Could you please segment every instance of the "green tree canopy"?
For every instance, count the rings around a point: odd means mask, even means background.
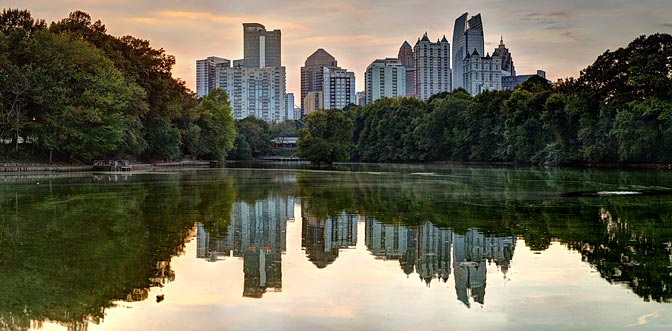
[[[305,125],[299,132],[299,139],[297,143],[297,152],[298,156],[310,161],[315,164],[330,164],[333,162],[344,161],[348,159],[348,152],[352,134],[352,121],[341,112],[333,110],[319,110],[310,114],[304,118]]]

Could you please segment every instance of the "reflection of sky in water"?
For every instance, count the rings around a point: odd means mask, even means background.
[[[183,255],[174,258],[171,263],[177,278],[163,288],[152,288],[149,300],[134,303],[118,302],[118,307],[107,310],[105,319],[101,325],[90,324],[88,330],[279,330],[315,329],[320,330],[441,330],[447,329],[550,330],[597,330],[634,329],[667,330],[672,324],[672,305],[646,302],[621,285],[611,285],[587,264],[581,261],[581,255],[555,242],[543,252],[532,252],[521,239],[516,240],[515,253],[506,270],[495,262],[482,264],[488,269],[483,296],[479,301],[474,293],[467,299],[470,307],[461,302],[455,282],[460,279],[458,268],[477,268],[476,263],[451,262],[451,273],[445,282],[434,279],[429,286],[416,273],[406,274],[389,242],[385,251],[372,249],[372,246],[385,247],[371,238],[370,231],[398,231],[399,227],[387,226],[361,220],[355,222],[356,241],[353,248],[338,242],[338,256],[324,268],[319,268],[306,257],[308,248],[302,247],[302,235],[310,221],[297,203],[294,212],[295,221],[286,223],[286,242],[282,240],[281,290],[265,292],[261,299],[244,297],[244,251],[212,259],[198,251],[197,227]],[[473,234],[452,235],[452,258],[466,254],[457,247],[466,241],[479,239]],[[451,230],[424,226],[415,236],[433,234],[444,239]],[[45,323],[43,330],[63,330],[61,326]],[[158,303],[152,299],[158,294],[165,294],[165,301]],[[240,246],[252,251],[257,247],[245,241]],[[274,248],[262,243],[262,249],[272,253]],[[251,206],[250,210],[263,210],[263,205]]]

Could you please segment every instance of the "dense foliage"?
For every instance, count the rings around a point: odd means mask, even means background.
[[[627,47],[605,52],[591,65],[582,71],[578,79],[566,79],[552,85],[540,77],[534,77],[511,91],[485,92],[473,97],[462,90],[436,95],[424,103],[411,98],[382,99],[363,107],[350,107],[346,112],[353,121],[354,127],[350,155],[352,160],[372,162],[392,162],[440,160],[550,164],[633,162],[672,163],[672,50],[672,35],[657,34],[637,38]]]
[[[88,14],[78,11],[71,13],[68,17],[49,26],[43,21],[33,19],[28,10],[5,9],[0,15],[0,140],[0,159],[20,159],[21,155],[34,154],[33,159],[39,159],[40,153],[56,153],[72,161],[76,159],[87,162],[96,157],[141,157],[145,159],[173,160],[187,153],[197,157],[222,159],[232,147],[235,133],[227,98],[221,91],[204,98],[199,102],[181,80],[172,77],[171,71],[176,59],[161,49],[153,49],[148,41],[129,36],[118,37],[108,34],[104,25],[99,21],[93,22]]]
[[[352,135],[352,121],[340,112],[332,110],[320,110],[312,113],[305,117],[304,122],[304,126],[299,132],[299,139],[297,143],[297,155],[316,164],[329,164],[333,162],[346,161],[348,157],[349,142]]]

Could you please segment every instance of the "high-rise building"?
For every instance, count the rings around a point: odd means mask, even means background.
[[[493,51],[493,56],[498,56],[501,60],[501,66],[502,76],[516,76],[516,73],[514,63],[512,59],[512,55],[506,47],[503,41],[503,35],[500,39],[500,43],[498,47]]]
[[[469,13],[465,13],[455,20],[453,36],[452,68],[453,70],[452,89],[464,88],[463,77],[463,61],[466,56],[476,50],[480,55],[485,54],[484,45],[483,25],[480,13],[467,20]]]
[[[286,101],[287,103],[285,111],[286,112],[285,119],[288,120],[295,120],[299,118],[295,118],[294,113],[294,94],[292,93],[287,93],[286,96]]]
[[[384,59],[377,59],[367,67],[365,74],[365,82],[366,102],[367,104],[384,97],[399,97],[406,96],[406,68],[395,58],[388,58]]]
[[[197,97],[202,97],[208,94],[215,86],[217,68],[230,66],[230,60],[213,56],[208,58],[196,61],[196,83]]]
[[[323,68],[338,68],[336,59],[322,48],[318,49],[306,59],[304,66],[301,69],[301,97],[300,101],[302,110],[306,115],[305,108],[305,98],[307,97],[308,93],[317,91],[322,92],[324,87],[323,83],[324,75]],[[315,109],[322,109],[321,104]]]
[[[215,85],[227,92],[231,103],[234,119],[240,120],[249,116],[254,116],[269,122],[275,122],[284,121],[288,116],[286,96],[286,72],[280,61],[281,30],[267,31],[263,25],[256,23],[243,23],[244,45],[244,60],[233,60],[233,67],[227,66],[218,66]]]
[[[251,68],[281,67],[281,30],[266,31],[264,25],[257,23],[243,23],[244,35],[244,66]]]
[[[416,95],[422,100],[426,100],[434,94],[451,90],[450,46],[450,44],[443,35],[443,39],[434,43],[430,41],[426,33],[417,41],[414,47],[415,73]]]
[[[399,62],[406,68],[406,96],[416,96],[415,85],[415,61],[412,47],[410,45],[406,40],[400,48],[398,55]]]
[[[351,104],[355,104],[355,77],[354,73],[342,68],[333,68],[323,67],[323,105],[322,109],[335,109],[340,110]]]
[[[286,76],[285,67],[271,67],[259,68],[237,67],[229,67],[221,69],[218,75],[217,86],[227,92],[233,112],[234,119],[239,120],[251,116],[270,122],[279,122],[286,120],[286,103],[285,98],[286,86],[285,88]]]
[[[463,86],[471,95],[475,95],[487,90],[494,91],[502,90],[502,82],[501,59],[497,56],[491,56],[488,54],[483,58],[475,49],[472,54],[468,55],[465,58],[463,62]]]

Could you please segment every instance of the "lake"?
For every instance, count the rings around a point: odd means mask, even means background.
[[[226,168],[181,170],[171,172],[95,173],[43,176],[24,175],[0,177],[0,330],[549,330],[672,330],[672,204],[672,171],[614,170],[431,165],[347,165],[325,168],[232,165]]]

